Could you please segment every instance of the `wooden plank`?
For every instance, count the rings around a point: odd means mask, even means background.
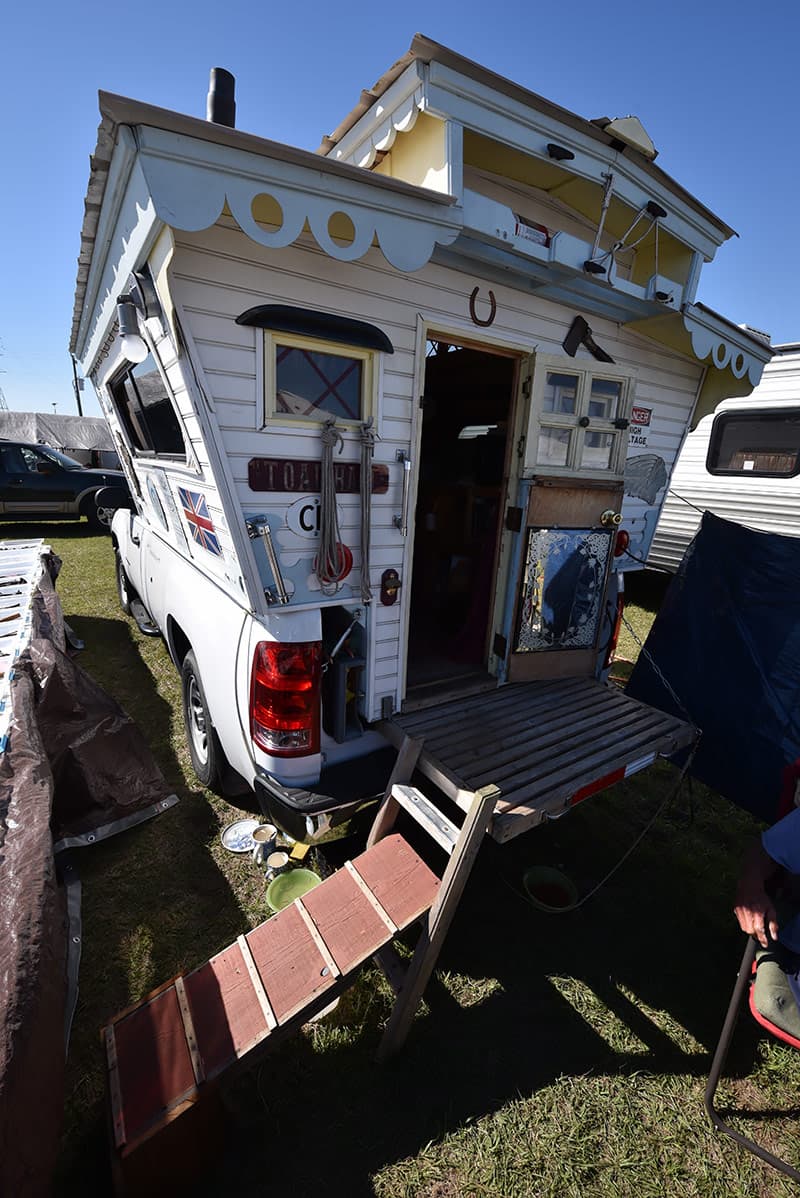
[[[335,978],[339,977],[343,971],[337,964],[326,943],[309,912],[304,905],[302,897],[298,897],[294,904],[304,923],[311,937],[324,960],[331,974]],[[339,906],[335,896],[332,892],[332,888],[328,888],[325,898],[331,905],[336,914],[334,918],[338,918]],[[330,911],[331,908],[326,906],[323,910]]]
[[[538,708],[547,706],[563,697],[582,693],[586,684],[585,679],[569,679],[550,683],[506,685],[495,690],[466,700],[452,700],[447,703],[424,709],[409,715],[404,714],[392,716],[393,721],[408,735],[421,736],[426,740],[440,732],[456,732],[460,722],[471,723],[475,716],[490,715],[495,712],[534,711]]]
[[[366,884],[351,860],[345,861],[345,867],[361,890],[364,896],[373,908],[392,936],[396,934],[398,930],[393,921],[375,896]]]
[[[373,959],[382,971],[396,996],[402,987],[406,975],[407,963],[402,959],[393,945],[389,942],[375,954]]]
[[[166,1110],[196,1091],[195,1078],[175,988],[174,984],[151,1001],[144,1004],[114,1026],[122,1108],[128,1142],[137,1139],[144,1131],[162,1118]]]
[[[415,1012],[434,967],[468,877],[490,821],[498,792],[495,787],[490,787],[476,793],[474,801],[465,819],[456,848],[449,860],[435,901],[424,925],[410,965],[398,995],[381,1042],[378,1056],[381,1061],[396,1052],[405,1040]]]
[[[428,910],[439,888],[439,879],[400,835],[393,833],[354,859],[353,865],[399,930],[406,928]]]
[[[519,750],[527,743],[541,744],[545,737],[556,738],[563,735],[564,731],[577,716],[610,714],[616,710],[629,710],[624,703],[618,703],[614,696],[607,696],[600,692],[594,692],[589,697],[552,708],[540,719],[520,721],[508,721],[496,732],[494,721],[483,726],[483,735],[479,724],[477,731],[480,735],[467,739],[454,740],[447,744],[447,760],[452,769],[458,770],[478,756],[486,756],[487,748],[493,759],[498,759],[504,751],[519,754]]]
[[[119,1148],[126,1143],[126,1131],[121,1092],[114,1030],[114,1026],[110,1024],[104,1030],[104,1035],[108,1072],[109,1096],[110,1100],[112,1124],[114,1134],[115,1146]]]
[[[184,978],[184,985],[192,1010],[195,1029],[208,1080],[246,1054],[254,1045],[267,1036],[270,1030],[263,1010],[259,1003],[239,945],[234,943]]]
[[[198,1086],[205,1080],[205,1072],[202,1059],[199,1050],[190,1007],[185,989],[183,978],[179,976],[175,980],[175,988],[187,1043],[191,1058],[195,1081]]]
[[[268,998],[261,978],[251,952],[246,936],[242,933],[237,939],[237,944],[242,955],[243,961],[254,990],[260,1008],[267,1026],[270,1031],[274,1030],[277,1026],[277,1021]]]
[[[326,884],[326,893],[321,895],[321,886],[303,896],[304,904],[333,958],[339,971],[345,975],[376,952],[393,934],[366,896],[365,888],[359,886],[351,871],[342,868]]]
[[[499,808],[508,800],[508,791],[512,789],[515,781],[542,780],[555,772],[565,763],[579,768],[590,752],[600,747],[619,745],[645,727],[653,727],[657,724],[652,713],[641,711],[633,713],[623,710],[610,717],[594,712],[587,720],[572,720],[565,723],[554,740],[550,737],[540,746],[534,737],[532,741],[533,751],[527,752],[523,743],[516,758],[499,763],[489,756],[475,772],[463,771],[466,785],[480,786],[492,781],[505,792]]]
[[[452,853],[458,837],[458,828],[448,819],[439,810],[418,788],[407,785],[396,784],[392,789],[392,797],[448,855]]]
[[[636,734],[617,744],[607,745],[586,757],[581,757],[563,769],[551,775],[539,778],[510,792],[498,805],[498,814],[502,814],[525,802],[536,800],[541,803],[553,804],[557,799],[568,800],[576,790],[614,770],[634,761],[648,751],[669,752],[673,751],[670,747],[675,740],[675,734],[649,725],[638,728]]]
[[[419,758],[423,743],[421,739],[398,733],[398,756],[387,784],[383,800],[378,809],[367,839],[368,848],[387,835],[392,830],[400,810],[399,805],[392,797],[392,788],[397,783],[410,781]]]
[[[319,951],[296,907],[291,905],[249,933],[247,939],[271,1006],[279,1025],[290,1018],[317,994],[330,988],[334,982],[329,966]],[[326,882],[316,889],[322,890]]]

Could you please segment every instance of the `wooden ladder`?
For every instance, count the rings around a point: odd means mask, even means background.
[[[475,793],[460,829],[411,783],[422,749],[422,740],[405,738],[369,836],[366,850],[293,904],[250,931],[200,967],[165,984],[136,1005],[120,1013],[103,1029],[117,1189],[151,1185],[156,1175],[166,1183],[172,1158],[178,1164],[202,1144],[210,1145],[214,1120],[208,1100],[219,1091],[219,1082],[272,1050],[351,986],[370,958],[380,964],[395,992],[395,1002],[378,1051],[382,1061],[401,1048],[430,977],[490,820],[498,792],[493,785]],[[401,811],[406,811],[450,857],[440,880],[394,827]],[[391,945],[396,935],[421,920],[420,936],[407,967]]]
[[[430,776],[423,754],[423,740],[406,736],[400,746],[396,764],[367,840],[368,850],[392,831],[401,810],[405,810],[449,856],[437,895],[424,920],[419,939],[408,967],[403,969],[391,944],[377,953],[375,958],[395,990],[396,1000],[378,1051],[378,1061],[384,1061],[404,1044],[415,1013],[434,968],[484,836],[490,824],[500,790],[492,784],[469,795],[448,785],[445,793],[468,811],[460,831],[419,789],[408,784],[417,769]]]

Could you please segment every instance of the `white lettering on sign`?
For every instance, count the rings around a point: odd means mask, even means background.
[[[319,495],[307,495],[297,500],[287,508],[286,523],[288,527],[295,535],[305,539],[314,540],[320,536],[321,506]],[[341,507],[337,504],[337,514],[340,525],[343,517]]]
[[[641,426],[649,426],[652,414],[652,409],[639,406],[633,406],[631,414],[631,423]]]

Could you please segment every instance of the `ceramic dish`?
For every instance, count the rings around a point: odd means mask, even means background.
[[[259,826],[260,820],[253,818],[241,818],[226,826],[221,833],[222,844],[228,850],[235,853],[252,853],[256,846],[252,836],[253,831]]]

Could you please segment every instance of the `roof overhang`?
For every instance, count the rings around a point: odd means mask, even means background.
[[[581,117],[491,71],[418,33],[407,52],[369,90],[362,91],[360,101],[330,136],[323,139],[317,154],[370,167],[377,153],[391,148],[396,134],[412,128],[417,109],[460,122],[465,127],[497,137],[545,159],[547,141],[557,137],[576,155],[569,165],[571,171],[597,180],[612,162],[620,179],[627,178],[635,191],[646,190],[654,200],[668,198],[670,209],[678,209],[684,222],[695,227],[708,246],[703,249],[707,257],[713,256],[713,249],[736,232],[700,202],[643,153],[629,145],[621,149],[619,140],[599,124]]]
[[[103,282],[112,287],[106,260],[111,244],[137,243],[141,249],[164,225],[191,232],[211,227],[227,209],[250,239],[273,249],[294,243],[308,227],[324,252],[341,261],[355,261],[377,244],[392,267],[405,271],[417,270],[429,260],[435,246],[453,241],[463,225],[461,209],[450,196],[371,174],[357,168],[233,129],[101,92],[102,121],[92,167],[82,233],[71,348],[81,358],[86,343],[89,320]],[[134,238],[130,227],[145,209],[151,217],[147,233]],[[260,221],[253,213],[263,201],[278,220]],[[140,191],[135,203],[130,202],[133,180]]]

